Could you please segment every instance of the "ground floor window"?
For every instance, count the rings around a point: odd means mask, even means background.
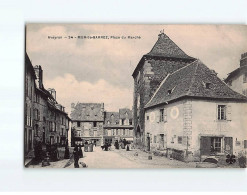
[[[221,149],[222,147],[221,146],[222,138],[218,137],[212,137],[211,140],[211,152],[222,152]]]
[[[182,136],[178,136],[178,144],[182,144]]]

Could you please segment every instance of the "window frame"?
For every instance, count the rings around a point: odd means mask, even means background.
[[[227,105],[219,104],[217,106],[217,120],[220,121],[226,121],[227,119]]]

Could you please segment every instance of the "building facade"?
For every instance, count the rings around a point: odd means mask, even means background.
[[[71,129],[72,129],[71,134],[71,145],[73,146],[76,144],[84,144],[85,142],[86,141],[95,143],[95,141],[97,145],[100,145],[102,141],[103,132],[104,116],[104,104],[102,103],[77,103],[76,106],[73,102],[71,105]]]
[[[132,110],[131,110],[127,108],[123,108],[118,110],[120,111],[118,112],[105,112],[104,129],[103,139],[103,143],[107,142],[108,143],[113,143],[117,140],[119,141],[124,139],[128,141],[133,142],[134,138],[133,131],[133,115]]]
[[[169,156],[178,160],[199,161],[211,156],[215,157],[228,154],[233,154],[237,155],[240,151],[246,153],[247,143],[247,129],[245,125],[245,119],[247,112],[247,98],[231,89],[222,81],[218,78],[216,73],[211,70],[198,60],[168,75],[163,81],[150,100],[145,106],[145,136],[148,144],[150,141],[151,150],[158,150],[163,151]]]
[[[144,107],[153,95],[156,90],[159,86],[163,79],[168,75],[194,61],[195,59],[189,56],[178,47],[167,35],[162,32],[159,34],[158,39],[151,51],[143,56],[139,62],[132,75],[134,79],[134,97],[133,101],[134,129],[136,140],[137,143],[142,144],[145,142],[144,132],[145,130],[145,116]]]
[[[24,109],[24,154],[27,155],[33,148],[33,141],[34,137],[33,122],[34,102],[35,94],[35,81],[36,77],[35,72],[32,65],[30,60],[27,54],[25,54],[25,92],[24,96],[25,100]]]
[[[40,65],[33,66],[27,54],[26,55],[26,64],[25,68],[26,70],[25,75],[26,79],[25,84],[25,122],[24,139],[25,155],[30,151],[32,151],[37,142],[41,142],[44,144],[50,143],[51,144],[57,144],[63,147],[68,139],[69,125],[70,119],[63,106],[57,103],[56,98],[56,93],[55,89],[50,89],[46,90],[43,84],[43,71]]]
[[[241,56],[240,63],[240,67],[228,74],[228,76],[225,80],[225,81],[230,88],[246,96],[247,96],[247,53],[243,53]]]

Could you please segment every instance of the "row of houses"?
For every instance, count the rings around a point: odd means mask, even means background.
[[[56,93],[55,89],[45,89],[43,82],[43,71],[40,65],[33,66],[27,54],[25,54],[25,95],[24,116],[25,114],[24,123],[24,151],[26,156],[32,151],[37,143],[41,142],[44,144],[52,144],[65,145],[68,139],[70,118],[66,112],[64,107],[56,101]]]
[[[119,112],[109,112],[105,111],[104,107],[104,103],[78,103],[76,104],[72,103],[71,108],[71,121],[72,119],[71,126],[72,129],[71,134],[71,146],[82,144],[81,145],[85,143],[86,141],[94,143],[97,145],[101,145],[106,142],[109,143],[114,143],[116,139],[119,141],[125,139],[133,142],[133,115],[131,110],[127,108],[119,109]]]
[[[152,150],[156,150],[165,151],[169,154],[178,159],[191,161],[200,160],[209,156],[216,156],[228,154],[236,154],[247,151],[247,127],[246,123],[247,109],[247,99],[246,95],[247,83],[247,53],[242,54],[239,68],[228,75],[228,78],[223,81],[218,77],[216,72],[208,68],[204,63],[197,59],[188,55],[177,46],[164,32],[160,33],[157,41],[149,53],[143,55],[132,75],[134,79],[134,94],[133,109],[134,121],[135,143],[144,147],[150,144]]]

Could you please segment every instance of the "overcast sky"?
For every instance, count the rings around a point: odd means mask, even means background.
[[[182,50],[190,56],[200,59],[203,62],[210,68],[215,70],[220,78],[226,78],[228,73],[239,67],[239,60],[242,53],[247,52],[247,27],[239,25],[97,25],[67,24],[28,24],[26,29],[27,35],[27,41],[26,48],[33,65],[41,65],[43,69],[43,78],[45,88],[54,88],[57,92],[57,101],[65,106],[67,112],[70,112],[70,106],[72,102],[104,102],[106,111],[118,111],[119,108],[127,107],[132,109],[133,93],[133,79],[131,75],[142,56],[150,51],[157,40],[160,30],[164,29],[164,33],[168,35]],[[94,36],[140,36],[142,39],[122,39],[118,40],[110,39],[106,40],[102,39],[57,39],[59,40],[48,39],[48,36]]]

